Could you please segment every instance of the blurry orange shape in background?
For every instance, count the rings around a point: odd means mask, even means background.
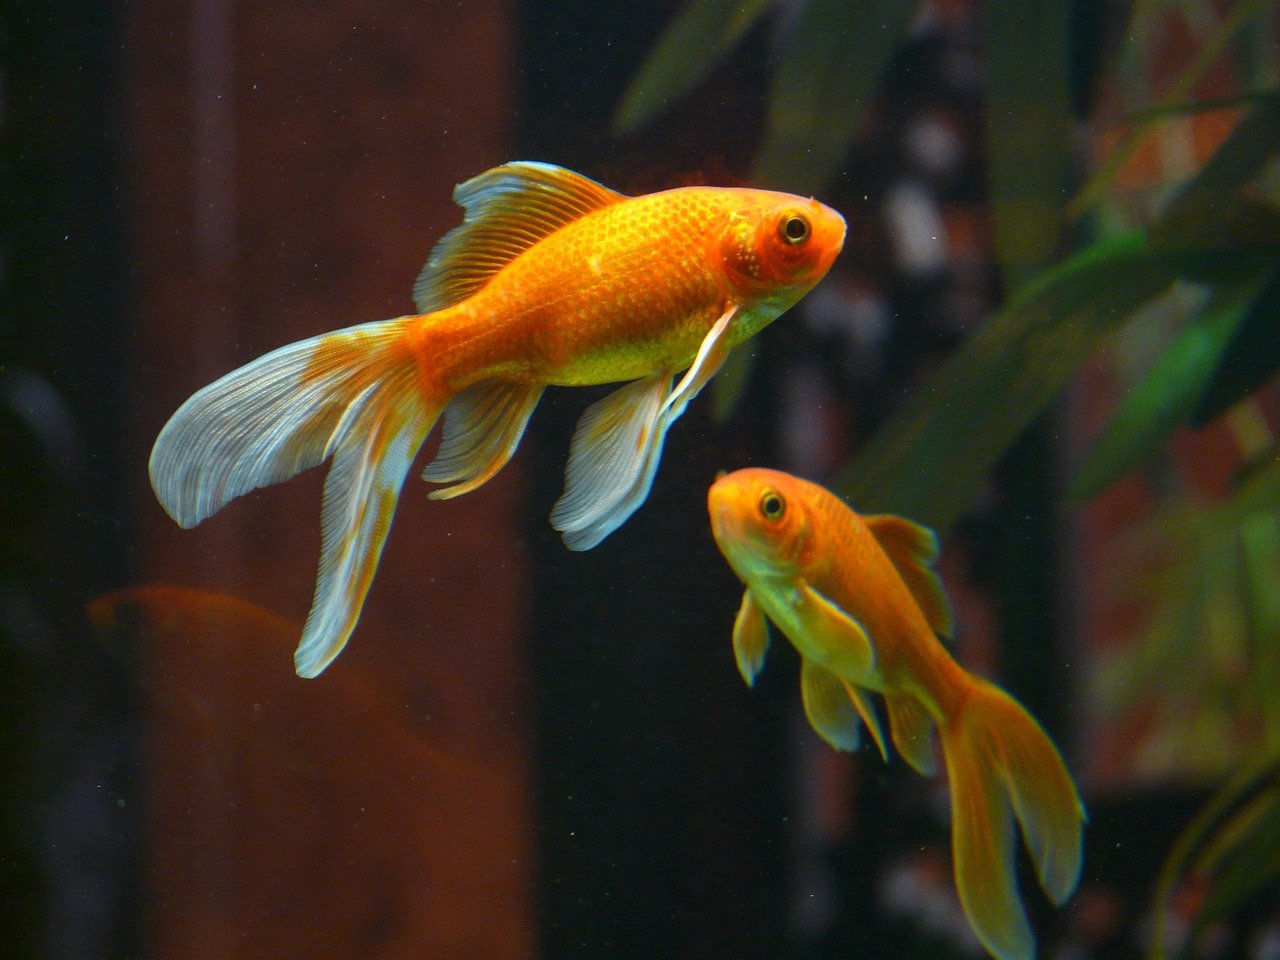
[[[421,956],[524,957],[532,951],[528,904],[529,846],[523,762],[515,745],[506,750],[489,737],[432,743],[430,719],[387,697],[354,662],[314,683],[296,679],[289,666],[300,625],[225,593],[151,585],[103,596],[89,606],[91,625],[104,642],[134,644],[142,667],[144,856],[149,952],[156,960],[246,957],[364,958]]]

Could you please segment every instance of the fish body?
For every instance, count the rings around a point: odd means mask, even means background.
[[[752,576],[753,595],[770,620],[776,624],[806,658],[848,677],[852,683],[879,693],[910,687],[941,709],[951,706],[958,668],[937,637],[918,601],[865,519],[824,488],[771,470],[745,477],[763,489],[791,490],[784,503],[794,503],[799,492],[804,512],[805,535],[794,539],[800,552],[784,564],[778,528],[769,524],[754,531],[740,523],[741,509],[727,510],[731,500],[721,491],[713,495],[716,538],[737,573]],[[819,614],[803,587],[810,587],[854,617],[869,637],[875,638],[874,657],[843,633],[833,637],[816,628]],[[950,614],[939,592],[938,615],[950,632]],[[921,542],[929,552],[937,549],[931,535],[921,531]],[[738,546],[748,536],[755,536],[755,548],[748,553]],[[752,556],[768,556],[768,564],[752,563]]]
[[[751,336],[800,297],[809,285],[747,290],[725,269],[721,235],[732,218],[750,224],[756,211],[789,206],[823,216],[819,204],[782,194],[746,189],[687,187],[638,197],[599,209],[564,227],[509,264],[483,288],[460,305],[419,320],[424,349],[456,390],[472,381],[500,375],[546,384],[580,386],[637,379],[661,371],[687,368],[708,331],[730,304],[749,304],[733,322],[728,343],[730,347]],[[838,252],[840,237],[835,237],[829,253]]]
[[[648,495],[668,428],[721,365],[728,351],[777,317],[824,276],[844,242],[845,223],[838,213],[812,199],[742,188],[686,187],[630,199],[566,169],[516,161],[462,183],[453,194],[465,211],[464,222],[437,243],[413,290],[418,313],[327,333],[273,351],[195,393],[164,426],[151,453],[150,474],[158,500],[181,526],[192,527],[239,495],[330,460],[322,507],[322,555],[313,603],[294,662],[301,676],[317,676],[350,637],[371,582],[406,474],[434,424],[443,421],[441,445],[422,476],[443,486],[429,493],[436,500],[461,495],[488,481],[512,456],[544,388],[626,382],[585,411],[571,444],[565,490],[551,517],[571,549],[589,549],[624,522]]]
[[[951,791],[953,860],[959,899],[982,943],[999,960],[1030,960],[1036,945],[1016,889],[1013,821],[1016,816],[1043,888],[1055,903],[1063,903],[1079,881],[1084,808],[1059,753],[1034,719],[1004,691],[957,665],[937,637],[953,632],[952,614],[940,581],[931,568],[939,549],[933,532],[897,516],[860,515],[824,488],[779,471],[748,469],[720,477],[708,492],[708,506],[716,543],[746,588],[732,635],[742,677],[751,685],[764,662],[770,620],[793,643],[801,657],[801,689],[806,713],[818,733],[837,749],[856,749],[864,723],[885,757],[889,750],[868,693],[883,696],[893,745],[918,772],[933,773],[932,730],[938,728]]]

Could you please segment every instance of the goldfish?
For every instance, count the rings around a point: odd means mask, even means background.
[[[825,488],[780,471],[746,469],[718,477],[707,493],[714,541],[746,588],[733,626],[732,641],[739,672],[750,687],[764,665],[771,621],[801,654],[800,683],[804,710],[815,731],[836,750],[857,749],[863,724],[887,761],[885,737],[869,693],[883,697],[893,746],[919,774],[933,774],[932,730],[938,729],[950,787],[953,867],[959,900],[979,940],[998,960],[1031,960],[1036,944],[1015,885],[1015,817],[1043,890],[1059,906],[1075,889],[1080,875],[1085,811],[1069,772],[1051,740],[1029,713],[1000,688],[960,667],[937,638],[953,632],[953,614],[933,565],[940,549],[934,532],[894,515],[860,515]]]
[[[194,393],[159,433],[148,464],[153,488],[164,509],[183,528],[195,526],[236,497],[331,460],[323,491],[320,562],[313,601],[294,659],[299,676],[316,677],[342,650],[353,631],[372,581],[407,472],[434,425],[442,421],[441,442],[422,478],[443,485],[427,495],[442,500],[468,493],[489,480],[512,456],[545,387],[625,384],[586,409],[570,442],[565,489],[550,517],[569,549],[589,550],[616,529],[644,502],[653,483],[667,430],[720,367],[731,348],[748,339],[801,298],[826,273],[842,247],[846,224],[838,212],[812,199],[756,189],[690,186],[629,198],[579,174],[545,163],[518,161],[498,166],[459,185],[453,194],[465,218],[434,247],[413,289],[417,314],[352,326],[278,348]]]

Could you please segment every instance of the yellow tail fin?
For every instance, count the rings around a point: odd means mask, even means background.
[[[960,708],[939,727],[951,790],[953,858],[956,884],[961,903],[975,931],[987,950],[1000,960],[1032,960],[1036,945],[1016,887],[1014,818],[1018,822],[1043,889],[1055,904],[1062,904],[1076,887],[1081,867],[1081,841],[1085,812],[1072,780],[1058,752],[1036,721],[1014,700],[992,684],[970,676],[973,687]]]

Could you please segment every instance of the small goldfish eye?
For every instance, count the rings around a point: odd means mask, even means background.
[[[786,507],[785,500],[780,493],[771,488],[766,488],[761,494],[759,502],[759,508],[764,519],[770,522],[775,522],[781,519],[785,513]]]
[[[779,222],[779,234],[784,241],[791,245],[798,245],[804,243],[808,238],[811,232],[808,220],[800,214],[791,214]]]

